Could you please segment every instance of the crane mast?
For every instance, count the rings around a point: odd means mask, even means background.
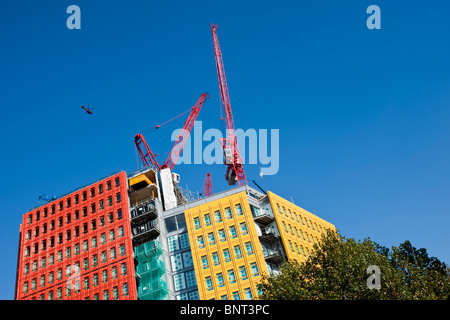
[[[242,159],[238,147],[230,101],[227,85],[223,61],[217,34],[216,26],[212,24],[211,26],[214,46],[214,51],[220,91],[222,107],[223,107],[225,112],[226,132],[226,138],[221,140],[224,151],[225,164],[228,166],[225,177],[229,185],[233,185],[238,182],[239,186],[248,185],[242,163]]]

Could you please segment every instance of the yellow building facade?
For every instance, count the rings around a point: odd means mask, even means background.
[[[295,260],[299,262],[305,262],[313,250],[314,244],[319,244],[322,234],[326,233],[326,229],[336,230],[334,225],[279,196],[269,191],[268,195],[281,237],[286,254],[288,259]]]
[[[186,223],[190,241],[200,300],[221,299],[252,299],[258,295],[256,284],[260,279],[263,272],[267,273],[266,265],[248,200],[245,191],[236,194],[215,200],[187,210],[185,212]]]
[[[200,300],[223,299],[254,299],[258,294],[257,284],[261,279],[262,274],[272,272],[276,273],[279,265],[286,259],[293,259],[299,262],[305,261],[312,252],[314,244],[319,242],[323,233],[328,229],[335,230],[335,226],[287,200],[271,192],[266,195],[250,193],[251,188],[246,187],[243,191],[210,200],[206,198],[202,204],[188,209],[184,211],[186,223],[188,231]]]

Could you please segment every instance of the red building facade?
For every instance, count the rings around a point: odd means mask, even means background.
[[[134,264],[127,191],[127,179],[125,171],[121,171],[99,181],[25,213],[20,229],[20,233],[15,296],[16,300],[115,300],[137,300]]]

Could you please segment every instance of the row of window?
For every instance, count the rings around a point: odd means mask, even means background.
[[[52,236],[48,239],[43,239],[39,245],[39,242],[34,243],[33,248],[33,254],[39,254],[39,246],[42,252],[48,248],[53,248],[57,244],[63,244],[64,240],[69,241],[72,239],[72,230],[70,229],[66,230],[65,239],[63,233],[59,233],[58,236]],[[109,230],[109,240],[111,241],[115,240],[116,234],[114,229]],[[26,246],[24,253],[24,257],[29,257],[31,254],[31,246]],[[78,226],[74,228],[73,237],[77,239],[80,235],[80,230]],[[124,230],[122,225],[117,228],[119,238],[124,237]],[[97,237],[95,236],[91,238],[91,247],[93,248],[97,247]],[[106,233],[102,233],[100,236],[100,244],[106,244]],[[84,250],[86,251],[88,247],[88,240],[84,240],[83,245]],[[83,232],[84,234],[88,232],[88,227],[86,222],[83,227]],[[78,252],[79,248],[79,244],[75,244],[75,252]],[[94,218],[92,228],[96,229],[95,220]],[[104,226],[103,221],[100,226]]]
[[[74,264],[66,266],[66,270],[65,277],[67,284],[68,290],[73,289],[76,291],[80,290],[80,275],[79,263]],[[47,276],[42,274],[40,277],[40,282],[39,287],[41,288],[46,285],[46,279],[48,285],[52,285],[55,280],[59,281],[63,280],[63,269],[59,268],[56,273],[56,279],[53,271],[49,272]],[[111,269],[111,274],[109,279],[108,274],[108,270],[104,269],[101,273],[103,283],[107,283],[109,280],[113,280],[117,278],[117,267],[113,266]],[[99,273],[94,273],[91,277],[92,284],[95,288],[99,283]],[[89,276],[83,277],[84,290],[89,290],[90,281]],[[122,263],[120,268],[121,276],[125,276],[127,273],[126,263]],[[37,278],[33,278],[31,281],[31,291],[37,290]],[[29,282],[25,281],[23,285],[23,294],[27,294],[29,289]]]
[[[178,273],[174,275],[173,274],[174,287],[175,291],[178,291],[195,287],[197,286],[196,278],[195,274],[195,270],[190,270],[190,271]]]
[[[296,221],[305,225],[309,228],[311,228],[316,231],[323,233],[324,232],[321,225],[317,225],[316,223],[309,219],[309,220],[296,213],[292,213],[290,209],[286,209],[289,213],[290,214],[287,213],[285,208],[286,207],[282,206],[282,209],[286,217],[290,217],[291,219]],[[281,216],[283,214],[281,210],[280,206],[277,202],[277,206],[278,212]],[[300,221],[299,219],[300,216]]]
[[[181,249],[188,248],[190,247],[189,238],[188,233],[183,233],[181,234],[172,236],[168,238],[169,250],[170,253],[174,252]]]
[[[111,247],[109,250],[110,252],[109,257],[112,262],[116,257],[116,247]],[[55,263],[55,256],[53,253],[48,256],[48,265],[50,266]],[[124,257],[125,253],[125,245],[120,243],[119,248],[119,255]],[[31,266],[32,266],[31,272],[36,272],[38,269],[38,260],[34,260]],[[47,257],[42,257],[40,263],[41,269],[45,269],[47,261]],[[107,252],[105,249],[101,254],[101,262],[104,263],[107,261]],[[98,263],[98,258],[96,253],[92,257],[92,265],[97,267]],[[28,275],[30,271],[30,264],[26,263],[24,266],[24,274]],[[57,254],[57,261],[60,262],[63,260],[63,252],[61,249]],[[66,247],[66,259],[70,258],[72,253],[71,247]],[[75,256],[80,253],[79,248],[79,244],[74,245],[74,254]],[[84,269],[87,270],[89,266],[88,258],[84,258]],[[84,251],[87,251],[87,242],[85,240]]]
[[[230,249],[226,248],[222,250],[223,262],[230,262],[232,258],[231,257]],[[221,264],[220,257],[219,253],[216,251],[211,254],[212,260],[213,265],[216,266]],[[236,245],[233,249],[234,249],[234,253],[235,259],[239,259],[243,257],[243,254],[240,245]],[[210,265],[209,261],[208,256],[205,255],[201,257],[201,261],[203,269],[207,269]],[[254,252],[251,242],[246,242],[245,245],[245,249],[248,256],[252,255]]]
[[[54,295],[54,291],[50,290],[47,294],[43,293],[39,295],[39,300],[52,300],[56,299],[58,300],[62,299],[63,295],[63,289],[64,288],[60,287],[56,289],[56,298]],[[119,286],[114,286],[112,290],[112,299],[115,300],[119,299]],[[122,292],[122,296],[125,297],[129,295],[128,288],[128,284],[124,282],[121,286]],[[73,289],[75,293],[79,292],[79,288],[77,291],[76,287],[72,289],[69,285],[68,287],[67,285],[65,293],[66,297],[70,297]],[[101,293],[102,300],[110,300],[110,293],[108,288]],[[100,293],[96,293],[91,297],[95,300],[100,300]],[[88,300],[91,298],[87,295],[84,300]],[[31,300],[35,300],[34,296]]]
[[[73,214],[71,213],[67,213],[65,218],[65,224],[67,225],[71,223],[72,219],[75,221],[79,220],[80,216],[80,210],[75,210]],[[64,219],[61,215],[57,220],[58,224],[56,225],[59,227],[64,227]],[[56,224],[56,220],[51,220],[49,224],[49,229],[54,231]],[[92,203],[90,206],[90,213],[96,213],[96,203]],[[88,215],[88,207],[86,206],[82,208],[82,216],[85,217]],[[42,229],[42,233],[47,233],[47,223],[43,223],[41,227]],[[111,207],[113,204],[112,197],[108,197],[107,202],[108,207]],[[103,200],[99,200],[99,210],[105,209]],[[116,193],[116,203],[121,203],[121,198],[120,193]],[[40,227],[39,226],[35,228],[34,236],[38,236]],[[112,218],[112,212],[108,214],[110,221]],[[30,219],[29,220],[29,224],[31,224]],[[121,217],[121,211],[120,214]]]
[[[226,232],[225,229],[220,229],[218,230],[219,242],[223,242],[227,240],[226,236]],[[228,229],[229,236],[233,239],[237,237],[237,231],[235,226],[233,225],[234,226],[229,226]],[[214,232],[210,232],[209,234],[208,232],[208,241],[209,245],[212,245],[216,244],[216,240]],[[247,226],[245,222],[241,222],[239,226],[242,235],[244,235],[248,234],[248,231]],[[200,248],[206,247],[205,246],[205,242],[203,237],[202,235],[197,237],[197,243],[199,247]]]
[[[215,287],[224,287],[226,283],[225,276],[228,280],[228,283],[231,284],[236,283],[237,280],[235,271],[234,269],[230,269],[224,277],[224,274],[221,272],[216,274],[214,277],[210,276],[205,277],[206,290],[210,291]],[[241,280],[245,280],[248,278],[247,270],[245,266],[240,266],[238,272]],[[259,276],[259,271],[256,262],[255,262],[250,265],[250,271],[254,277]],[[213,286],[213,279],[215,282]]]
[[[70,208],[72,204],[72,197],[70,197],[65,199],[66,203],[66,208]],[[73,203],[78,204],[80,200],[80,194],[75,194],[73,197]],[[39,221],[40,219],[41,208],[34,213],[35,217],[35,221]],[[95,197],[96,193],[95,187],[90,188],[90,196],[91,198]],[[56,204],[52,204],[50,207],[50,214],[54,214],[56,211]],[[81,193],[82,201],[87,201],[87,192],[86,190]],[[60,200],[58,204],[59,211],[62,211],[64,206],[64,200]],[[108,180],[106,184],[107,191],[112,189],[111,180]],[[42,209],[43,213],[43,218],[47,217],[48,213],[48,208],[46,207]],[[103,183],[98,186],[98,194],[103,194]],[[118,187],[120,186],[120,181],[119,177],[115,177],[115,186]],[[31,212],[28,217],[28,223],[31,224],[33,220],[33,215]],[[120,200],[120,192],[119,195]]]
[[[295,234],[299,239],[301,234],[302,239],[311,243],[311,238],[312,240],[312,242],[315,243],[319,244],[320,243],[318,238],[315,236],[311,234],[310,235],[306,232],[305,231],[306,237],[306,239],[301,229],[298,229],[294,226],[292,229],[291,223],[290,225],[288,222],[288,225],[289,229],[288,231],[288,229],[285,222],[283,220],[283,226],[286,233],[289,233],[289,230],[291,234],[294,235],[294,233],[293,229],[294,228],[295,232]],[[299,234],[300,231],[300,236]]]
[[[176,296],[176,299],[179,300],[199,300],[199,295],[198,290],[193,291],[184,293],[181,294]]]
[[[222,222],[222,213],[218,210],[214,212],[213,216],[216,223]],[[203,216],[203,221],[204,219],[205,226],[210,226],[212,222],[211,215],[208,213]],[[226,207],[224,210],[225,215],[225,219],[231,219],[232,217],[232,212],[230,207]],[[200,229],[201,227],[201,222],[200,217],[195,217],[194,220],[194,225],[195,229]],[[235,207],[235,211],[238,216],[244,215],[243,214],[242,208],[240,204],[236,204]]]
[[[299,250],[299,246],[301,250],[304,257],[308,256],[309,258],[310,254],[308,247],[305,247],[306,251],[306,254],[304,248],[301,244],[299,245],[295,242],[294,241],[295,251],[291,240],[288,240],[291,251],[295,253],[295,252],[299,255],[301,254]]]

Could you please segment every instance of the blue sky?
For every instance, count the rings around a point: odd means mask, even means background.
[[[0,299],[13,299],[20,222],[24,213],[38,204],[38,195],[61,195],[120,169],[131,171],[137,168],[133,136],[183,112],[195,103],[202,92],[211,94],[199,116],[204,128],[220,128],[219,95],[210,28],[210,23],[217,23],[236,128],[280,129],[280,166],[278,174],[264,177],[264,187],[335,224],[345,236],[360,239],[368,237],[389,248],[409,239],[415,247],[425,247],[431,255],[450,264],[449,210],[450,204],[450,111],[450,25],[448,1],[386,1],[382,0],[316,1],[59,1],[42,0],[3,3],[0,10],[0,107],[0,141],[2,148],[0,160],[0,201],[2,219],[0,237]],[[223,176],[225,165],[178,165],[174,170],[181,174],[182,185],[201,192],[206,172],[211,172],[214,192],[228,188]],[[184,123],[180,118],[145,136],[152,149],[165,160],[171,148],[170,133]],[[367,8],[371,3],[381,7],[381,31],[366,28]],[[66,9],[71,3],[81,7],[81,30],[68,30]],[[263,185],[258,175],[261,165],[245,165],[247,177]],[[88,116],[79,108],[86,103],[95,108],[94,115]]]

